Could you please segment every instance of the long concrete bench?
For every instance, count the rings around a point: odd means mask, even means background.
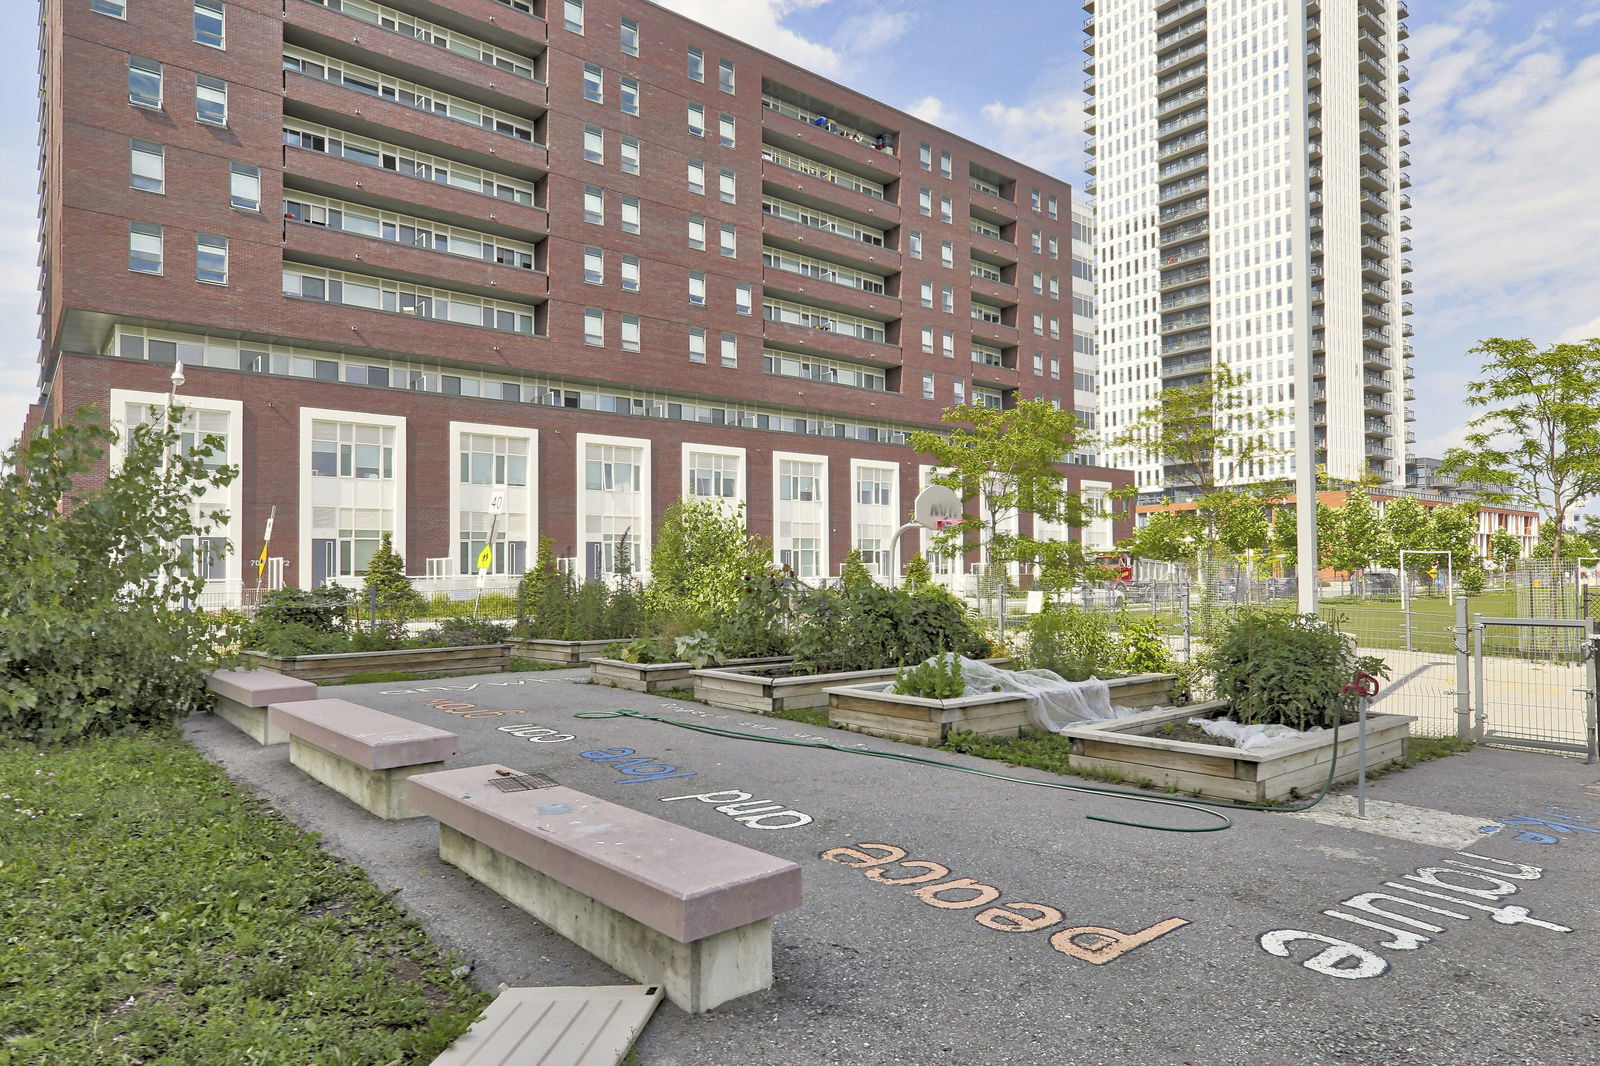
[[[701,1012],[772,984],[772,918],[801,904],[800,866],[559,785],[506,791],[495,783],[522,776],[521,772],[494,763],[414,776],[405,785],[411,805],[440,822],[440,856],[630,978],[663,987],[668,998],[687,1012]]]
[[[411,776],[439,771],[446,759],[456,754],[458,735],[340,699],[317,699],[269,706],[268,724],[289,734],[291,764],[385,820],[418,817],[422,813],[408,804],[404,784]]]
[[[265,669],[229,669],[210,672],[206,679],[207,688],[216,695],[216,713],[262,745],[287,743],[288,735],[269,726],[267,708],[274,703],[286,703],[317,699],[316,683],[290,677]]]

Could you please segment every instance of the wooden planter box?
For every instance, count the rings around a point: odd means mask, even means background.
[[[398,671],[455,675],[502,672],[509,668],[512,644],[503,643],[489,645],[277,657],[253,651],[242,652],[245,661],[289,676],[318,682],[339,681],[358,674],[377,671]]]
[[[992,737],[1014,737],[1030,725],[1028,697],[1017,693],[985,693],[942,700],[895,694],[892,681],[828,689],[829,724],[898,740],[937,745],[954,732],[970,732]],[[1142,709],[1168,702],[1175,674],[1146,674],[1108,681],[1113,705],[1133,709]]]
[[[689,690],[693,688],[692,664],[685,662],[653,664],[633,663],[602,657],[597,657],[589,660],[591,683],[646,693]],[[778,657],[738,659],[730,661],[726,666],[757,665],[771,665],[792,661],[792,655]]]
[[[1354,723],[1273,746],[1265,751],[1248,752],[1234,748],[1170,739],[1160,732],[1169,723],[1181,723],[1192,717],[1215,717],[1226,711],[1226,703],[1216,701],[1187,707],[1149,711],[1126,718],[1069,727],[1061,733],[1071,742],[1071,760],[1075,767],[1115,770],[1131,781],[1146,780],[1205,798],[1255,803],[1293,799],[1292,792],[1307,796],[1318,790],[1326,779],[1337,736],[1337,784],[1357,779],[1358,726]],[[1371,770],[1406,756],[1412,716],[1372,713],[1367,719],[1367,767]]]
[[[829,705],[828,689],[894,679],[900,668],[894,667],[869,670],[786,677],[763,676],[760,665],[733,668],[727,667],[692,671],[694,699],[718,707],[762,714],[805,709],[826,709]],[[1007,658],[983,660],[993,665],[1003,666],[1012,661]]]
[[[515,639],[511,642],[514,650],[513,654],[542,662],[577,665],[588,662],[602,655],[606,647],[614,643],[625,643],[637,638],[624,637],[607,639],[574,641],[539,639]]]

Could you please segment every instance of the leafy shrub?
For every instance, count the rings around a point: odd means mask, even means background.
[[[570,576],[558,568],[551,538],[541,536],[534,567],[526,572],[519,582],[517,593],[517,624],[514,631],[518,636],[551,639],[567,639],[564,635],[571,623],[573,584]]]
[[[714,628],[719,663],[733,658],[777,656],[790,653],[794,634],[797,601],[808,594],[803,583],[767,569],[745,577],[735,607],[720,618]]]
[[[1463,569],[1460,578],[1461,592],[1471,595],[1481,594],[1485,589],[1487,582],[1487,576],[1483,568],[1477,565],[1473,565]]]
[[[414,587],[406,575],[403,557],[393,549],[391,532],[386,531],[381,534],[380,545],[369,561],[363,584],[362,599],[377,616],[387,619],[402,622],[419,614],[426,600]]]
[[[207,699],[201,672],[216,663],[213,649],[233,642],[214,617],[192,606],[205,581],[173,546],[209,533],[218,516],[194,511],[197,498],[232,481],[235,469],[205,465],[221,439],[211,436],[193,450],[181,448],[177,422],[135,426],[126,434],[119,464],[107,471],[109,447],[121,436],[86,410],[50,431],[13,445],[0,458],[0,735],[10,743],[57,744],[88,736],[129,732],[176,720]]]
[[[571,620],[562,636],[553,639],[587,640],[613,636],[625,636],[630,634],[616,634],[607,631],[608,613],[610,593],[604,582],[599,580],[589,580],[580,586],[572,600]]]
[[[893,689],[893,693],[931,699],[953,699],[965,693],[965,683],[959,659],[955,654],[947,653],[932,658],[908,669],[902,668],[897,674]]]
[[[731,508],[716,500],[685,498],[670,503],[655,534],[651,559],[651,581],[644,593],[648,610],[658,616],[685,614],[714,619],[736,608],[749,578],[771,572],[771,544],[747,530],[742,506]]]
[[[1154,619],[1137,616],[1125,610],[1114,613],[1048,603],[1041,611],[1030,617],[1024,628],[1025,650],[1020,657],[1026,667],[1051,670],[1070,680],[1084,680],[1092,676],[1104,679],[1142,673],[1174,673],[1177,664]]]
[[[1243,724],[1281,724],[1302,730],[1354,718],[1354,697],[1341,691],[1360,671],[1387,678],[1388,667],[1378,657],[1357,655],[1354,643],[1333,625],[1314,616],[1260,609],[1240,612],[1220,626],[1209,649],[1197,658],[1214,697],[1229,701],[1234,717]]]
[[[937,586],[926,586],[915,593],[873,585],[810,590],[796,602],[799,624],[793,646],[798,670],[813,673],[852,671],[914,664],[946,651],[977,659],[986,656],[990,648],[975,619],[962,602]]]
[[[410,643],[415,647],[453,647],[502,643],[509,638],[510,627],[504,623],[488,619],[463,619],[446,620],[413,638]]]
[[[272,627],[298,623],[320,633],[330,634],[344,632],[350,601],[350,592],[341,586],[329,584],[314,590],[304,590],[290,587],[266,591],[256,610],[252,625]]]
[[[627,642],[617,641],[608,645],[605,650],[605,657],[629,663],[644,664],[658,664],[678,661],[673,643],[655,638],[641,638]]]

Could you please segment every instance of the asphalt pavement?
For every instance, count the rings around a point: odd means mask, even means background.
[[[1308,816],[1239,811],[1224,832],[1169,832],[1091,819],[1089,815],[1186,828],[1210,824],[1204,813],[987,778],[846,752],[762,743],[758,739],[819,740],[1003,771],[981,759],[588,684],[586,669],[328,688],[321,692],[458,732],[461,752],[448,766],[501,763],[702,832],[792,860],[803,867],[805,905],[774,920],[774,987],[693,1017],[664,1002],[636,1045],[642,1066],[809,1066],[825,1064],[1015,1066],[1302,1066],[1306,1063],[1591,1066],[1600,1056],[1600,767],[1551,754],[1484,748],[1387,775],[1370,784],[1373,819],[1341,815],[1348,798]],[[632,983],[439,859],[433,821],[383,822],[290,766],[286,746],[262,748],[216,716],[196,714],[185,729],[204,753],[347,861],[362,866],[445,946],[469,958],[483,987]],[[575,713],[622,708],[668,719],[574,718]],[[1088,780],[1016,769],[1015,776],[1088,787]],[[674,721],[735,730],[730,739],[676,727]]]

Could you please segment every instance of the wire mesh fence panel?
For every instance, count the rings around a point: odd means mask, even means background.
[[[1575,564],[1563,562],[1558,568],[1551,559],[1529,559],[1520,561],[1511,582],[1515,597],[1515,608],[1506,617],[1531,618],[1572,619],[1584,617],[1584,590],[1580,571]]]
[[[1595,675],[1586,625],[1554,625],[1534,619],[1501,620],[1485,619],[1474,643],[1474,728],[1485,742],[1593,753]]]

